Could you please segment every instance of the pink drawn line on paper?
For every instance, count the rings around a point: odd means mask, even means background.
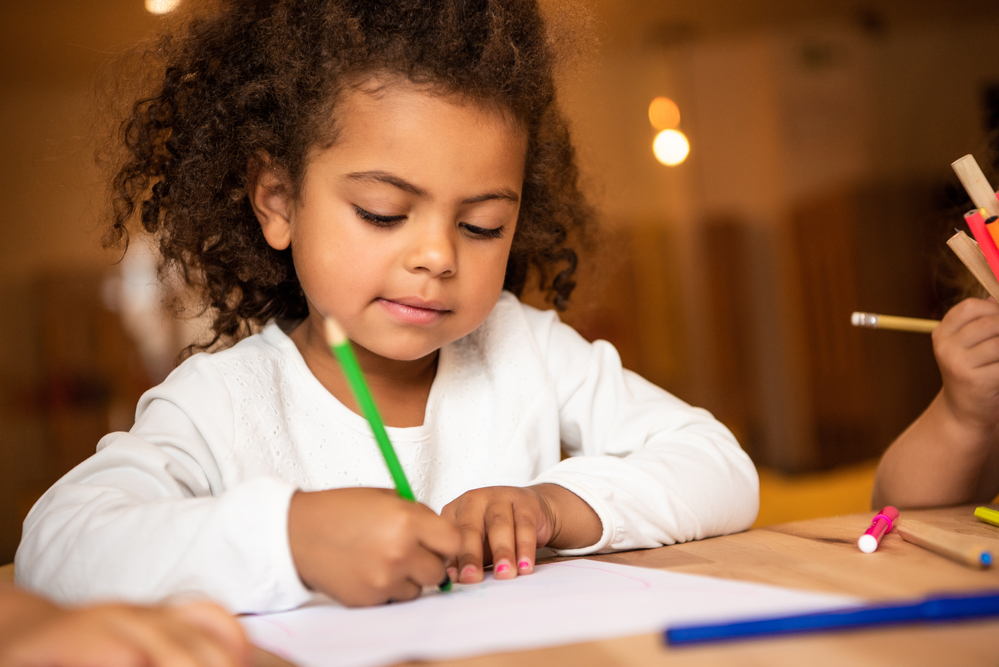
[[[296,636],[296,632],[283,623],[274,620],[268,616],[259,615],[254,617],[263,622],[273,626],[281,630],[290,638],[294,638]]]
[[[650,589],[653,587],[651,583],[641,578],[621,573],[613,570],[609,570],[598,566],[584,565],[575,564],[574,562],[568,562],[564,563],[557,563],[557,565],[578,569],[587,569],[594,570],[631,580],[642,584],[645,588]]]

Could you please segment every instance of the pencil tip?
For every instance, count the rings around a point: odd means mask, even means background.
[[[330,316],[324,317],[324,323],[326,340],[328,345],[342,345],[347,339],[346,334],[335,319]]]

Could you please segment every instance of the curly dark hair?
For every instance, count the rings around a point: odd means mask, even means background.
[[[124,148],[112,166],[110,227],[104,239],[107,248],[129,243],[128,225],[138,210],[143,229],[158,236],[161,275],[175,272],[198,292],[213,315],[213,339],[198,348],[237,340],[272,318],[295,321],[309,314],[289,249],[277,252],[266,243],[247,196],[247,167],[262,154],[286,174],[297,197],[311,148],[332,144],[337,100],[342,91],[377,73],[403,76],[434,91],[506,110],[527,130],[528,144],[520,214],[505,275],[504,288],[520,296],[533,270],[543,292],[562,311],[575,285],[576,253],[567,242],[585,243],[596,216],[579,188],[579,175],[568,126],[556,100],[557,39],[548,32],[536,0],[221,0],[213,11],[186,18],[143,53],[157,64],[153,90],[133,105],[116,133]]]

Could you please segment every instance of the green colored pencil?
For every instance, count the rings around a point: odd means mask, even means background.
[[[403,499],[415,502],[415,497],[385,429],[384,425],[352,348],[349,340],[340,325],[331,317],[326,317],[325,322],[327,343],[338,361],[363,414],[369,423],[393,480],[398,494]]]
[[[332,317],[325,317],[326,342],[339,363],[353,394],[370,426],[393,480],[398,495],[405,500],[417,502],[414,494],[385,429],[384,425],[348,338],[338,322]],[[452,587],[448,575],[438,588],[446,592]]]

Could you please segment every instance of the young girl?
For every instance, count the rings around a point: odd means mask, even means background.
[[[934,352],[943,378],[943,388],[926,410],[887,450],[878,466],[872,502],[877,507],[890,504],[902,507],[927,507],[989,502],[999,494],[999,306],[994,301],[969,298],[950,310],[933,333]]]
[[[479,582],[490,563],[498,580],[532,572],[536,548],[547,545],[569,555],[652,547],[746,529],[757,515],[759,486],[753,465],[721,423],[622,368],[616,351],[606,342],[589,343],[547,311],[538,311],[517,301],[529,275],[537,275],[559,308],[569,300],[576,257],[566,239],[586,234],[594,219],[578,188],[573,148],[557,101],[553,73],[558,35],[547,32],[534,0],[232,0],[162,45],[165,74],[158,90],[138,103],[122,132],[130,154],[116,176],[114,231],[120,236],[135,209],[146,230],[158,235],[163,262],[202,292],[214,312],[214,341],[240,341],[223,351],[192,356],[140,401],[133,429],[102,438],[97,452],[48,491],[28,516],[16,564],[20,582],[65,601],[113,596],[147,602],[189,589],[205,593],[237,612],[291,609],[320,591],[350,606],[409,599],[449,575],[461,582]],[[352,341],[420,505],[398,499],[376,444],[323,337],[324,317],[335,316]]]

